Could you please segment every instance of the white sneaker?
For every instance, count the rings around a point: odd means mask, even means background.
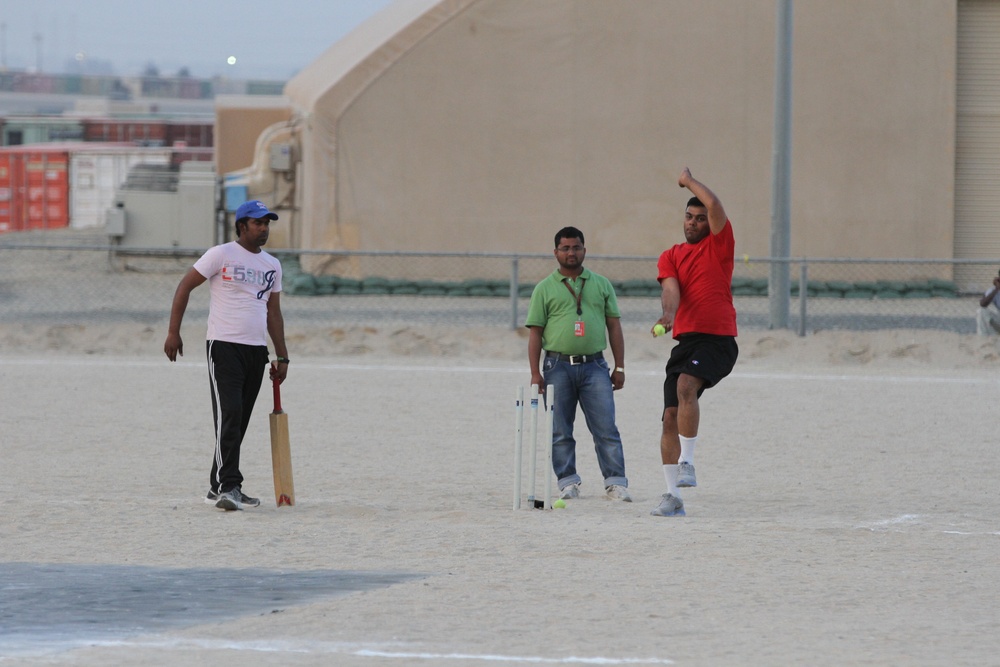
[[[565,500],[570,499],[574,499],[579,498],[580,494],[579,488],[579,484],[569,484],[561,490],[559,498]]]
[[[671,516],[686,516],[683,501],[670,493],[662,495],[660,504],[655,509],[651,511],[651,515],[668,517]]]
[[[697,487],[695,468],[691,463],[683,461],[678,462],[677,475],[677,486],[680,488],[688,488]]]
[[[632,502],[632,498],[629,493],[626,487],[619,485],[611,485],[605,488],[608,499],[617,500],[624,502]]]

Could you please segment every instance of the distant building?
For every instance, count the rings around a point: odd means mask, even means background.
[[[210,100],[218,94],[274,95],[281,94],[284,81],[233,80],[220,78],[200,79],[187,76],[163,76],[149,75],[130,77],[89,74],[49,74],[20,71],[0,71],[0,92],[81,95],[90,95],[122,100],[133,98],[199,99]]]

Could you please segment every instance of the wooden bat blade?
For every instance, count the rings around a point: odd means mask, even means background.
[[[294,505],[295,497],[294,490],[288,426],[288,415],[284,413],[272,413],[269,415],[270,421],[271,447],[275,498],[278,507]]]

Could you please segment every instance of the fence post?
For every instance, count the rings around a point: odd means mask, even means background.
[[[799,302],[800,309],[799,336],[804,337],[806,332],[807,296],[807,279],[808,267],[806,262],[803,258],[800,268],[799,289]]]
[[[514,256],[511,263],[510,291],[511,307],[511,330],[516,331],[518,327],[518,310],[519,288],[519,279],[518,275],[519,263],[519,258]]]

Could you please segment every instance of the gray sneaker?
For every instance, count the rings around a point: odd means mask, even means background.
[[[693,464],[681,460],[678,465],[677,485],[679,488],[692,487],[696,487],[697,483]]]
[[[651,515],[658,516],[685,516],[683,501],[679,498],[669,493],[665,493],[662,497],[660,504],[655,509],[651,511]]]
[[[259,498],[251,497],[242,492],[241,488],[238,487],[239,496],[238,500],[242,506],[257,507],[261,504]],[[216,505],[221,497],[221,494],[211,490],[206,494],[205,503]]]
[[[574,499],[579,498],[580,493],[579,488],[579,484],[569,484],[561,490],[560,495],[560,499]]]
[[[219,494],[218,500],[215,505],[218,508],[227,511],[232,511],[241,510],[243,506],[240,499],[241,495],[239,488],[234,488],[229,491]]]
[[[260,499],[249,496],[243,492],[241,487],[238,488],[241,506],[242,505],[245,507],[260,507]]]
[[[626,487],[619,485],[611,485],[606,488],[606,494],[609,499],[622,501],[623,502],[632,502],[632,498],[629,493]]]

